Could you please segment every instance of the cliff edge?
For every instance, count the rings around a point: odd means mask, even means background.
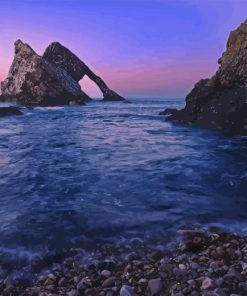
[[[238,134],[247,134],[247,47],[247,20],[234,31],[231,32],[227,42],[227,47],[221,58],[218,60],[219,68],[215,75],[208,79],[203,79],[198,82],[186,98],[186,105],[184,109],[178,110],[167,109],[160,114],[169,114],[168,119],[176,122],[194,125],[209,128],[218,129],[224,132]]]

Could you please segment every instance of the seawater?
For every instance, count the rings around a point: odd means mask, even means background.
[[[167,122],[164,117],[157,114],[165,108],[183,108],[184,99],[134,99],[131,103],[92,101],[85,106],[46,108],[36,108],[32,110],[24,110],[25,115],[0,118],[0,261],[10,257],[17,262],[21,256],[31,256],[76,245],[89,248],[97,245],[139,237],[146,240],[161,239],[165,241],[183,224],[193,224],[203,227],[216,226],[245,233],[247,225],[247,138],[238,136],[234,137],[223,136],[216,132]]]

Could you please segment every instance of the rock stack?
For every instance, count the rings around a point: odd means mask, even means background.
[[[86,75],[98,85],[102,92],[105,100],[124,100],[124,98],[108,88],[104,81],[90,70],[82,61],[66,48],[57,42],[52,43],[45,51],[44,56],[40,56],[28,45],[17,39],[15,43],[15,56],[13,61],[7,79],[1,83],[1,100],[15,100],[25,105],[33,105],[50,106],[72,104],[82,104],[91,98],[82,90],[78,82]]]

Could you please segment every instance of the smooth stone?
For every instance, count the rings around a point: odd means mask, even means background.
[[[202,284],[202,288],[205,289],[203,290],[211,288],[213,284],[212,280],[208,277],[207,277],[203,280]]]
[[[195,262],[191,263],[191,268],[195,270],[199,268],[200,267],[198,263],[193,263]]]
[[[110,287],[114,286],[115,285],[116,277],[111,277],[107,278],[103,283],[102,286],[103,288]]]
[[[102,278],[103,277],[108,278],[111,276],[111,272],[108,270],[103,270],[101,273]]]
[[[135,296],[135,295],[134,291],[132,287],[127,285],[123,285],[121,288],[120,292],[120,296]]]
[[[187,267],[183,264],[179,264],[179,269],[181,270],[185,270],[186,268]]]
[[[224,282],[223,278],[217,278],[215,281],[215,285],[218,287],[222,286],[222,285]]]
[[[150,279],[148,282],[148,287],[150,291],[151,295],[155,295],[162,291],[163,287],[163,283],[160,278],[159,280],[158,278],[156,279]]]
[[[78,294],[77,290],[72,290],[66,294],[68,295],[66,296],[78,296]]]
[[[82,291],[86,289],[84,282],[84,280],[81,280],[77,285],[76,287],[78,291]]]
[[[214,295],[217,296],[226,296],[226,294],[223,290],[223,289],[218,288],[214,290]]]

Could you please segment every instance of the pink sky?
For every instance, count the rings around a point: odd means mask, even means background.
[[[103,78],[110,87],[126,97],[184,97],[198,80],[212,75],[217,68],[217,61],[224,50],[229,32],[235,28],[244,20],[247,8],[247,1],[241,0],[176,0],[172,1],[166,0],[121,0],[117,1],[109,0],[59,0],[39,0],[35,1],[31,0],[1,0],[0,5],[1,16],[0,23],[0,81],[6,77],[13,58],[14,50],[13,42],[19,38],[32,46],[37,53],[42,54],[46,46],[53,41],[59,41],[73,51],[93,70]],[[100,91],[86,78],[81,83],[85,91],[91,96],[101,97]]]

